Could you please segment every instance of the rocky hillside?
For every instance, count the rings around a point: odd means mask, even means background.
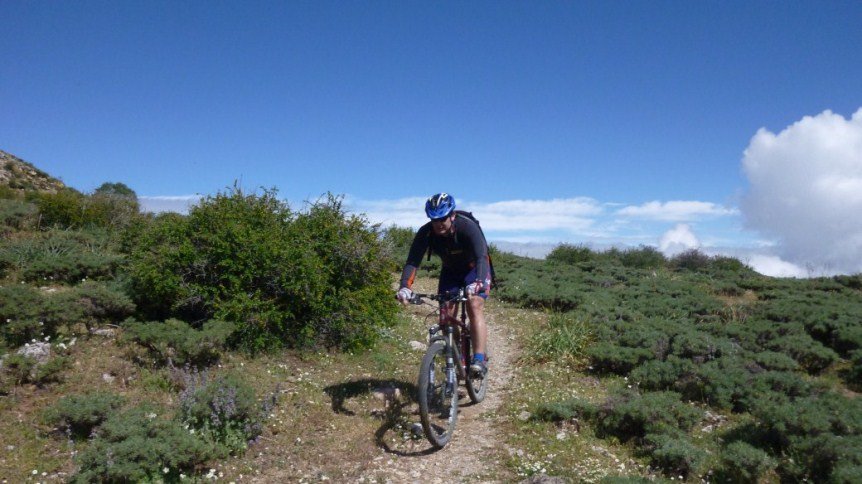
[[[55,192],[65,187],[63,183],[57,179],[40,170],[31,164],[15,156],[4,151],[0,150],[0,186],[7,186],[10,188],[20,190],[30,190],[51,192]]]

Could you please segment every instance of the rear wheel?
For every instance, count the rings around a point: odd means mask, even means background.
[[[435,448],[443,448],[449,441],[454,431],[458,415],[458,399],[457,378],[447,378],[446,355],[446,344],[442,341],[438,341],[431,344],[422,360],[418,382],[419,393],[418,398],[421,421],[425,435]]]

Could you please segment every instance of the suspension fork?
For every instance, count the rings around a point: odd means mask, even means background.
[[[446,339],[446,392],[451,395],[455,394],[457,387],[457,372],[455,358],[457,352],[454,345],[454,331],[452,325],[448,325],[445,327]]]

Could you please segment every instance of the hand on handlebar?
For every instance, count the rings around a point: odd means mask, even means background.
[[[401,303],[405,305],[411,302],[414,296],[413,291],[407,287],[403,287],[397,292],[396,297]]]

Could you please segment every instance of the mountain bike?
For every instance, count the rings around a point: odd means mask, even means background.
[[[450,293],[436,294],[415,294],[410,303],[422,305],[424,297],[438,302],[438,323],[429,328],[428,348],[422,360],[418,381],[418,398],[422,427],[427,438],[436,449],[443,448],[451,439],[457,422],[459,402],[458,382],[463,382],[471,401],[477,404],[484,399],[487,389],[487,375],[472,375],[469,368],[473,352],[470,329],[466,313],[467,293],[464,287]],[[447,311],[454,305],[454,311]],[[451,314],[461,314],[457,318]]]

